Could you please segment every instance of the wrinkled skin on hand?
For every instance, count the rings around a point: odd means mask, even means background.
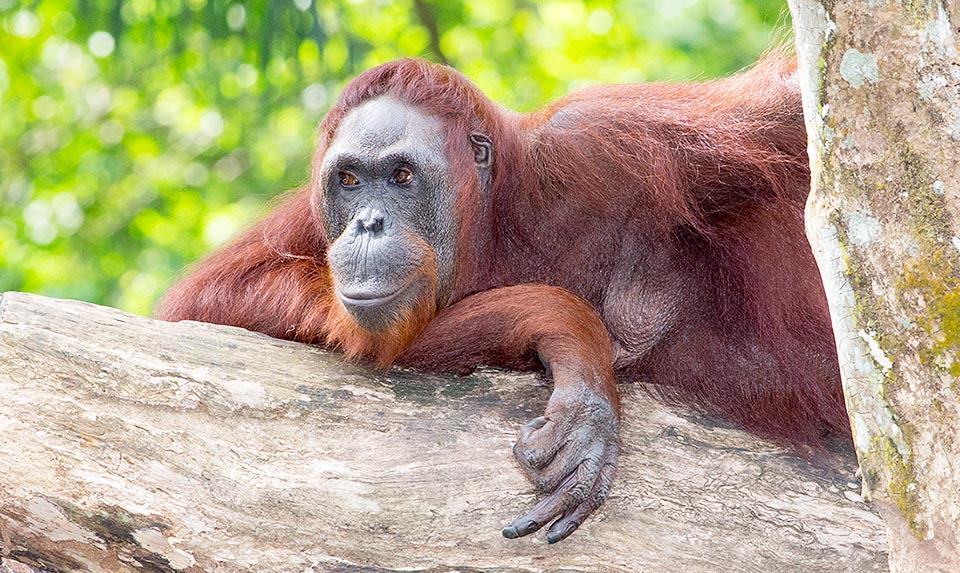
[[[552,394],[544,415],[525,424],[513,449],[515,457],[523,471],[543,496],[533,508],[503,529],[503,536],[513,539],[533,533],[553,521],[548,530],[547,541],[553,543],[563,540],[575,531],[606,499],[615,473],[619,447],[618,434],[619,418],[608,399],[580,382],[566,384]]]

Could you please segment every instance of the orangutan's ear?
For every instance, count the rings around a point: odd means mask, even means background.
[[[493,144],[490,138],[485,134],[478,132],[474,132],[470,134],[469,138],[474,155],[474,161],[477,167],[482,168],[488,168],[492,166],[493,160]]]

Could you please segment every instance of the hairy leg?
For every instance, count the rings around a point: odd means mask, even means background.
[[[544,495],[531,511],[511,523],[502,532],[509,539],[533,533],[552,521],[546,538],[552,543],[566,538],[602,503],[608,493],[618,456],[619,395],[613,378],[611,340],[598,314],[588,303],[566,290],[544,285],[520,285],[484,291],[466,298],[441,311],[397,361],[401,364],[437,371],[466,373],[481,364],[528,369],[539,359],[553,378],[554,388],[544,414],[523,426],[513,451],[522,469]]]

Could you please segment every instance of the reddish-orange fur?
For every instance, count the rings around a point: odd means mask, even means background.
[[[744,74],[723,80],[693,84],[645,84],[594,87],[574,93],[538,112],[524,116],[499,108],[456,71],[417,60],[401,60],[372,69],[352,80],[321,124],[313,179],[344,115],[363,102],[388,93],[440,118],[445,126],[460,232],[454,284],[440,298],[445,308],[425,302],[383,335],[362,330],[345,313],[332,292],[314,185],[298,191],[257,227],[204,262],[169,293],[157,312],[162,318],[199,320],[234,325],[304,342],[336,345],[352,356],[366,356],[384,366],[394,361],[436,370],[465,371],[482,362],[526,369],[537,365],[532,352],[576,366],[609,397],[617,401],[612,364],[619,379],[653,381],[721,411],[756,432],[797,442],[818,442],[823,432],[848,433],[825,297],[802,228],[802,210],[809,182],[801,108],[793,61],[775,54]],[[614,357],[610,333],[623,338],[619,315],[655,316],[656,277],[642,274],[646,264],[668,259],[677,276],[667,282],[683,296],[675,327],[617,344]],[[494,168],[489,190],[482,190],[467,141],[471,131],[486,133],[494,143]],[[612,284],[636,278],[637,295],[616,297]],[[436,281],[435,263],[426,256],[421,274]]]
[[[403,315],[397,318],[391,328],[382,332],[372,332],[364,329],[355,322],[341,302],[331,295],[327,304],[330,308],[325,326],[325,341],[328,345],[342,349],[350,358],[367,358],[383,368],[390,366],[401,352],[409,346],[433,318],[436,311],[437,274],[435,261],[428,246],[423,244],[422,250],[427,254],[419,269],[419,280],[426,285],[423,296],[419,298],[414,308],[405,310]],[[411,240],[423,243],[421,239],[410,237]],[[328,282],[332,284],[332,277],[328,277]]]
[[[524,370],[537,367],[537,359],[530,352],[538,349],[545,363],[559,364],[582,375],[589,386],[611,401],[615,411],[619,412],[619,395],[611,384],[614,379],[612,367],[613,359],[609,337],[600,318],[587,302],[564,289],[543,285],[520,285],[478,293],[440,311],[410,348],[398,358],[399,362],[430,370],[451,370],[451,365],[465,365],[459,373],[469,373],[469,365],[492,364]]]

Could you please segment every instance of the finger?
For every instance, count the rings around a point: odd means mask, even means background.
[[[531,470],[542,468],[551,462],[564,444],[566,432],[561,431],[556,422],[541,417],[535,419],[521,427],[519,438],[514,447],[514,453],[523,468],[529,474]]]
[[[522,426],[520,430],[520,440],[525,441],[529,440],[533,432],[542,428],[546,425],[547,421],[545,417],[541,416],[531,420]]]
[[[609,494],[609,490],[615,474],[616,467],[617,451],[613,450],[604,464],[599,476],[591,491],[583,502],[567,512],[551,525],[548,531],[547,540],[550,544],[556,543],[568,537],[600,506]]]
[[[510,538],[520,537],[536,531],[556,517],[581,504],[591,490],[598,478],[600,468],[599,459],[603,452],[602,447],[598,445],[568,473],[563,478],[552,492],[535,505],[533,509],[525,515],[515,520],[503,530],[503,536]]]
[[[567,443],[549,463],[546,467],[536,471],[529,475],[535,486],[541,491],[551,492],[558,489],[559,485],[568,476],[575,473],[579,474],[576,482],[571,485],[571,495],[584,497],[595,482],[600,471],[601,461],[604,449],[602,444],[581,439],[574,439]]]
[[[530,512],[516,519],[502,530],[503,537],[512,539],[530,534],[538,530],[564,511],[569,501],[566,497],[566,490],[576,478],[576,474],[571,474],[559,488],[539,501]]]

